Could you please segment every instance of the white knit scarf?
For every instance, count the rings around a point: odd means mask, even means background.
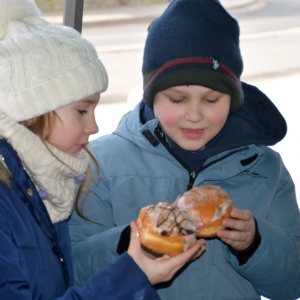
[[[4,115],[0,113],[0,135],[8,140],[17,153],[25,168],[35,185],[36,189],[46,197],[43,201],[45,205],[52,222],[55,223],[65,220],[70,216],[74,204],[75,194],[75,183],[74,178],[78,176],[86,173],[89,163],[89,155],[82,149],[78,154],[76,158],[64,152],[49,144],[46,145],[50,148],[50,152],[39,137],[24,126]]]

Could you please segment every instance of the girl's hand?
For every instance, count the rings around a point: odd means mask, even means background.
[[[171,279],[175,274],[183,265],[189,261],[193,260],[200,256],[205,250],[205,242],[203,239],[199,240],[192,245],[189,249],[182,253],[176,256],[172,257],[165,255],[161,257],[154,259],[149,258],[144,254],[141,246],[139,234],[137,226],[135,222],[131,222],[131,234],[130,245],[128,250],[128,254],[132,257],[135,262],[141,269],[146,275],[151,284],[155,284],[167,281]]]
[[[216,235],[225,243],[229,245],[237,251],[241,251],[247,249],[253,241],[255,234],[255,222],[253,216],[251,212],[247,210],[240,210],[234,207],[231,214],[232,219],[227,219],[223,220],[223,225],[231,230],[219,230]]]

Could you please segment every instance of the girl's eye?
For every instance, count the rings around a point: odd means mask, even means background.
[[[88,112],[85,110],[78,110],[79,114],[83,115],[84,114]]]

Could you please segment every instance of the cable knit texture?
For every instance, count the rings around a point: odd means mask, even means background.
[[[47,199],[42,199],[50,216],[52,222],[55,223],[65,220],[69,217],[73,207],[75,196],[75,177],[81,174],[85,174],[89,164],[89,156],[83,149],[78,153],[77,158],[59,150],[52,145],[48,144],[49,149],[54,153],[52,154],[42,142],[38,136],[33,133],[24,126],[4,115],[0,113],[0,135],[8,140],[19,156],[38,191],[46,191],[48,195]]]
[[[41,18],[34,2],[29,0],[1,0],[0,19],[0,96],[1,102],[0,111],[18,121],[24,121],[42,115],[79,100],[106,91],[108,84],[107,73],[102,63],[98,58],[96,50],[90,42],[84,38],[75,30],[70,27],[52,24]]]

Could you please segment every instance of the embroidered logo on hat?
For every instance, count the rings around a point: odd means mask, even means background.
[[[213,65],[212,68],[215,70],[219,68],[219,64],[218,60],[212,57],[210,57],[212,61]]]

